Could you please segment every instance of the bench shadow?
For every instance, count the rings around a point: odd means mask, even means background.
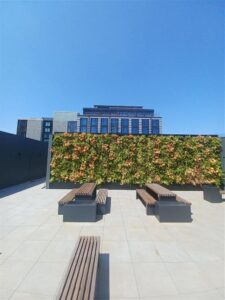
[[[37,185],[41,184],[45,182],[45,178],[39,178],[41,179],[37,179],[31,180],[26,182],[11,186],[0,189],[0,198],[3,198],[11,195],[22,191],[33,187]]]
[[[109,254],[107,253],[100,253],[99,258],[98,273],[97,277],[96,286],[95,300],[110,300],[110,292],[109,273]]]
[[[106,202],[105,210],[105,214],[110,214],[111,212],[111,197],[107,197]]]
[[[225,201],[222,197],[221,193],[220,193],[219,189],[213,188],[209,189],[210,188],[206,189],[203,189],[203,196],[204,200],[205,200],[211,203],[221,203]]]

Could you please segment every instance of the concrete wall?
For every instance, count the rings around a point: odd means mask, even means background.
[[[29,119],[27,122],[27,128],[26,137],[29,138],[36,140],[41,141],[42,135],[42,124],[43,120],[41,119]]]
[[[2,188],[13,185],[21,183],[26,181],[35,179],[43,177],[46,175],[47,157],[47,152],[48,144],[46,143],[33,140],[0,131],[0,188]]]
[[[53,115],[53,133],[56,132],[67,132],[67,127],[68,121],[77,121],[77,117],[78,113],[74,112],[55,112]]]
[[[223,137],[221,138],[222,150],[221,156],[222,162],[222,168],[225,175],[225,137]],[[225,190],[225,178],[223,181],[224,188]]]

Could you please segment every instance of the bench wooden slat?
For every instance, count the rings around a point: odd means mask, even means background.
[[[62,205],[71,201],[75,198],[76,194],[76,193],[78,189],[73,189],[68,193],[61,199],[60,200],[58,203],[61,205]]]
[[[106,202],[106,201],[108,194],[108,190],[106,189],[100,189],[98,192],[96,199],[96,203],[99,204],[105,204]]]
[[[94,183],[87,183],[83,184],[78,190],[77,189],[76,196],[92,196],[92,195],[94,192],[96,188],[96,184]]]
[[[85,247],[87,242],[87,240],[83,238],[81,238],[79,242],[77,250],[73,260],[66,278],[64,288],[63,286],[63,291],[60,298],[58,299],[63,300],[64,300],[68,299],[70,290],[72,283],[75,286],[77,276],[78,276],[80,264],[82,259],[82,254],[80,253],[84,252]]]
[[[176,201],[179,202],[189,205],[191,205],[191,202],[188,201],[177,195],[176,197]]]
[[[169,190],[158,184],[154,183],[148,184],[148,183],[144,186],[147,186],[145,187],[151,190],[155,193],[160,197],[160,196],[167,197],[171,197],[175,196],[175,194]]]
[[[80,237],[76,246],[75,252],[68,269],[64,283],[57,299],[64,300],[94,300],[96,281],[98,262],[100,246],[100,237],[89,236],[91,237]]]
[[[155,204],[157,200],[154,199],[146,190],[142,189],[137,189],[136,192],[146,204],[153,205]]]
[[[91,265],[93,266],[92,269],[93,270],[92,274],[90,273],[89,273],[87,281],[88,284],[87,285],[88,288],[86,289],[84,297],[84,300],[94,299],[95,293],[95,289],[97,277],[97,273],[96,271],[98,267],[99,254],[100,250],[100,237],[97,237],[97,240],[95,244],[95,250],[94,254],[92,258]],[[88,290],[90,291],[88,296]]]
[[[81,271],[83,271],[79,273],[79,276],[77,282],[77,286],[74,292],[73,297],[73,298],[78,299],[83,299],[83,294],[85,290],[86,286],[86,280],[87,274],[89,270],[90,257],[91,257],[93,245],[94,243],[92,238],[90,237],[88,237],[88,244],[85,250],[85,253],[82,262],[81,267]]]

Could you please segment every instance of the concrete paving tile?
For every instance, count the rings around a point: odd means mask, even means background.
[[[5,240],[0,240],[0,264],[4,262],[19,246],[21,243],[21,241],[19,240],[9,240],[3,239]]]
[[[128,244],[126,241],[105,241],[103,240],[101,244],[101,253],[108,253],[109,255],[110,261],[121,262],[131,262],[131,258],[129,249]]]
[[[89,236],[100,236],[101,240],[103,237],[103,228],[104,230],[103,226],[97,226],[99,227],[95,226],[96,227],[89,226],[85,226],[81,229],[80,234],[80,235]]]
[[[105,221],[104,225],[107,226],[113,227],[116,226],[118,227],[119,225],[120,227],[124,226],[124,224],[123,219],[121,214],[115,214],[117,215],[110,214],[105,216]]]
[[[218,261],[199,262],[198,261],[197,265],[202,272],[203,272],[207,279],[211,282],[215,289],[216,288],[220,288],[224,287],[225,283],[225,278],[224,271],[225,273],[224,261],[220,260],[216,260]]]
[[[198,239],[198,241],[192,242],[183,241],[181,242],[180,243],[185,251],[191,258],[193,261],[198,262],[216,261],[222,259],[220,258],[224,258],[224,249],[223,245],[212,245],[212,241],[206,241],[202,239]]]
[[[17,292],[23,292],[33,294],[37,294],[51,296],[55,295],[60,285],[62,279],[63,281],[63,276],[64,276],[67,265],[68,264],[62,264],[62,262],[54,263],[49,263],[39,262],[34,265],[34,266],[27,277],[25,278],[19,287],[18,286]]]
[[[55,224],[44,224],[46,225],[42,225],[35,230],[29,238],[29,240],[36,241],[49,241],[53,239],[56,234],[59,230],[61,226],[61,225],[56,226]]]
[[[22,241],[27,239],[36,229],[37,231],[38,226],[19,226],[18,228],[14,230],[9,234],[7,236],[5,239],[8,240],[18,240]]]
[[[124,216],[123,217],[125,227],[132,229],[137,229],[141,228],[141,230],[144,226],[144,222],[143,222],[141,217],[137,216],[132,216],[128,214],[128,211],[127,213],[127,217],[126,215]]]
[[[215,291],[209,291],[201,293],[194,293],[183,295],[179,295],[180,299],[181,300],[222,300],[224,299],[218,292],[214,290]]]
[[[123,299],[130,298],[138,298],[138,293],[137,289],[134,275],[132,267],[130,263],[118,263],[116,262],[110,263],[110,267],[106,264],[104,265],[100,259],[98,275],[97,287],[96,292],[96,299],[108,299],[119,298]]]
[[[165,268],[163,263],[134,263],[135,276],[137,283],[140,298],[147,298],[150,296],[166,296],[170,295],[173,296],[177,296],[178,292],[171,277]]]
[[[201,292],[209,290],[211,290],[214,288],[213,286],[206,277],[202,271],[198,268],[196,264],[191,262],[185,263],[181,262],[183,263],[165,263],[167,269],[174,281],[179,292],[182,293]]]
[[[7,260],[1,264],[0,273],[0,289],[9,290],[16,289],[31,269],[33,265],[33,263],[31,262],[27,262],[15,260]]]
[[[124,228],[125,227],[120,226],[116,226],[110,227],[112,226],[105,226],[104,229],[103,237],[103,241],[126,241],[126,234]]]
[[[2,300],[6,300],[10,299],[11,295],[13,294],[13,290],[0,289],[0,299]]]
[[[25,241],[20,244],[20,246],[12,253],[14,254],[10,255],[8,259],[10,260],[27,261],[31,261],[35,262],[36,261],[47,246],[48,245],[48,241]]]
[[[128,241],[129,248],[131,256],[132,262],[136,263],[141,262],[139,263],[152,262],[161,262],[161,258],[158,251],[157,250],[152,241]]]
[[[69,259],[70,261],[71,256],[74,252],[74,249],[76,245],[76,241],[66,240],[62,241],[51,241],[48,245],[44,252],[43,251],[41,255],[39,258],[39,262],[55,262],[55,263],[59,262],[63,262],[68,263]]]
[[[63,224],[57,232],[55,236],[54,235],[54,240],[57,241],[63,241],[67,240],[76,241],[78,238],[80,234],[82,227],[83,226],[73,226],[73,224]]]
[[[155,240],[154,244],[163,262],[186,262],[191,261],[191,258],[185,251],[178,242],[156,242]]]
[[[15,292],[10,299],[11,300],[53,300],[54,298],[52,296],[40,295],[35,294],[31,293]]]
[[[132,228],[126,227],[126,232],[127,240],[130,241],[151,241],[152,239],[150,234],[144,227],[142,228]]]

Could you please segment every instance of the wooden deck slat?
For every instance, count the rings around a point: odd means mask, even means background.
[[[100,189],[98,192],[96,199],[96,203],[99,204],[105,204],[106,202],[106,201],[108,194],[108,190],[106,189]]]
[[[68,299],[66,298],[67,296],[68,290],[70,286],[72,277],[72,274],[78,258],[79,258],[80,252],[81,252],[85,241],[81,238],[78,243],[77,246],[75,254],[70,264],[69,268],[67,272],[66,279],[62,288],[62,290],[58,299],[63,300]]]
[[[68,193],[61,199],[60,200],[58,203],[62,205],[71,201],[75,198],[76,194],[76,193],[78,189],[73,189]]]
[[[90,247],[87,256],[85,264],[85,268],[84,269],[81,283],[78,298],[78,300],[83,300],[85,291],[87,288],[87,278],[89,273],[92,273],[91,265],[90,265],[92,254],[93,256],[94,243],[95,245],[93,237],[90,237]]]
[[[77,190],[76,195],[77,196],[92,196],[92,195],[94,192],[96,188],[96,184],[94,183],[85,183]]]
[[[74,260],[67,278],[66,281],[65,290],[64,288],[64,293],[62,296],[62,300],[72,299],[70,298],[69,298],[73,292],[73,288],[70,287],[73,285],[75,289],[76,285],[76,280],[79,273],[79,268],[84,254],[84,250],[88,240],[84,239],[83,240],[82,246],[79,253]]]
[[[148,184],[148,183],[144,186],[147,186],[145,187],[151,190],[155,193],[160,197],[160,196],[167,197],[171,197],[175,196],[175,194],[169,190],[158,184],[152,183],[153,184]]]
[[[148,193],[148,192],[143,189],[137,189],[136,191],[137,193],[142,199],[146,204],[153,205],[155,204],[157,200],[156,200],[149,194]]]
[[[100,239],[99,236],[96,240],[95,255],[93,255],[94,259],[94,265],[92,274],[90,275],[91,277],[91,283],[89,295],[90,296],[86,295],[84,299],[85,300],[94,299],[95,293],[95,289],[97,277],[97,271],[96,273],[98,266],[99,255],[100,247]]]
[[[89,246],[90,246],[89,241],[89,237],[85,238],[85,247],[83,253],[82,251],[82,255],[80,255],[78,265],[77,263],[75,271],[73,274],[73,279],[71,282],[73,288],[70,288],[68,292],[68,299],[77,299],[77,296],[79,292],[81,277],[81,272],[82,272],[86,257]]]

